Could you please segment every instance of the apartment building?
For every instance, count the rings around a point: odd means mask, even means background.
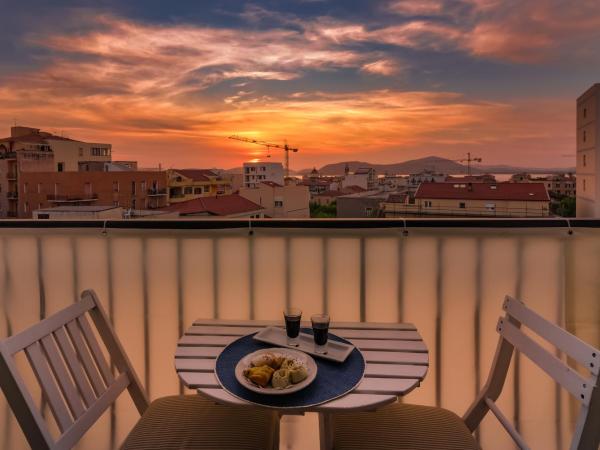
[[[576,170],[577,180],[576,197],[577,217],[583,217],[596,218],[600,217],[600,181],[598,177],[600,169],[600,83],[596,83],[577,99],[576,126]]]
[[[207,197],[221,195],[228,195],[232,193],[232,179],[227,176],[223,176],[211,170],[205,169],[173,169],[168,171],[168,191],[170,204],[186,201],[201,197]]]
[[[167,205],[167,171],[114,171],[110,172],[96,171],[89,172],[22,172],[18,181],[18,196],[17,207],[15,211],[16,216],[22,218],[31,218],[33,210],[45,209],[60,206],[108,206],[121,207],[125,209],[154,209],[163,207]]]
[[[308,187],[303,185],[295,185],[291,184],[283,186],[272,182],[260,182],[255,188],[240,188],[239,195],[264,208],[263,212],[265,217],[278,218],[310,218],[310,210],[309,205],[310,199],[310,195]]]
[[[546,187],[549,194],[557,199],[565,196],[574,197],[576,196],[576,176],[570,173],[568,174],[557,174],[541,177],[537,177],[525,172],[512,175],[509,182],[518,183],[543,183]]]
[[[260,182],[272,182],[280,185],[284,185],[284,169],[282,163],[272,162],[245,162],[243,165],[244,180],[243,187],[250,188],[256,188]]]
[[[76,140],[46,132],[36,128],[20,126],[11,127],[11,136],[8,138],[0,139],[0,145],[8,146],[8,151],[33,150],[40,150],[51,151],[54,156],[55,170],[59,172],[64,171],[79,171],[79,162],[84,161],[93,161],[97,162],[110,161],[112,148],[111,144],[99,143],[90,143]]]
[[[380,215],[381,204],[386,201],[390,194],[382,191],[373,190],[337,197],[337,218],[368,218],[379,217]]]
[[[409,215],[430,216],[519,217],[547,217],[550,213],[550,198],[544,184],[540,183],[510,183],[421,183],[413,198],[409,196],[391,196],[381,204],[381,209],[385,217],[396,217]]]
[[[358,186],[366,190],[372,190],[376,188],[377,184],[376,171],[372,168],[359,168],[353,173],[346,173],[342,181],[341,186],[342,188],[350,186]]]

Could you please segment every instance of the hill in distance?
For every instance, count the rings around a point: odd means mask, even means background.
[[[379,174],[402,174],[417,173],[426,170],[455,175],[466,174],[467,170],[467,166],[451,160],[434,156],[431,156],[422,158],[398,163],[386,164],[372,164],[367,162],[357,161],[340,162],[326,165],[317,170],[323,175],[343,175],[346,165],[348,165],[351,173],[359,168],[368,167],[373,168]],[[575,168],[542,168],[520,167],[505,165],[491,165],[489,166],[476,164],[472,166],[472,173],[476,174],[481,173],[516,173],[520,172],[539,173],[560,173],[575,172]],[[296,173],[301,174],[309,173],[312,169],[305,169]]]

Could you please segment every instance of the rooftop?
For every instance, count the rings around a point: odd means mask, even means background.
[[[174,204],[159,210],[177,212],[182,216],[195,215],[202,215],[225,216],[233,215],[262,210],[261,206],[237,194],[226,195],[213,197],[202,197]]]
[[[122,207],[103,205],[97,205],[89,206],[84,205],[80,206],[60,206],[51,208],[47,208],[36,210],[42,212],[100,212],[115,209],[119,209]]]
[[[191,179],[195,181],[210,181],[211,178],[217,178],[219,174],[217,174],[211,170],[207,169],[173,169],[173,171],[179,174],[184,177]]]
[[[436,183],[424,182],[420,184],[415,194],[415,198],[428,199],[432,198],[437,199],[486,200],[506,200],[529,201],[550,201],[545,185],[541,183]]]

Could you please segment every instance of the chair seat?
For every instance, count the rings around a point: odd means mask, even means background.
[[[263,409],[255,409],[223,406],[203,398],[199,395],[189,395],[187,396],[171,396],[158,399],[152,403],[132,430],[123,444],[122,450],[227,450],[264,450],[273,448],[274,441],[278,435],[278,417],[276,413]]]
[[[461,419],[454,413],[444,409],[424,406],[395,403],[374,412],[350,413],[337,413],[333,415],[333,441],[335,450],[392,450],[478,450],[479,446],[469,430]]]

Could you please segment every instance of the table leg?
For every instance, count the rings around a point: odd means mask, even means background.
[[[319,413],[319,421],[320,443],[320,450],[333,450],[333,428],[332,417],[331,413]]]

